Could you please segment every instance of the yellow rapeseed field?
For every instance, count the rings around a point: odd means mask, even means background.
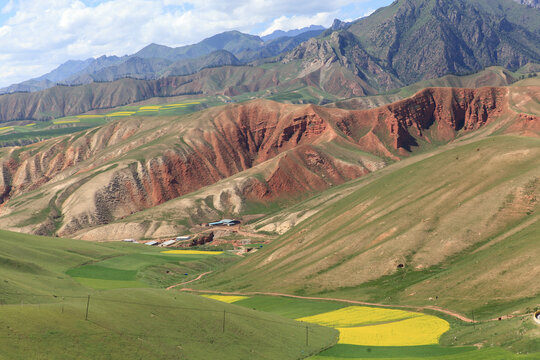
[[[250,297],[242,296],[233,296],[213,295],[201,295],[204,297],[208,298],[222,302],[227,303],[233,303],[242,300],[247,299]]]
[[[360,327],[346,328],[338,328],[340,335],[339,343],[366,346],[416,346],[438,344],[440,336],[450,329],[449,323],[434,316],[425,315],[421,316],[385,324]]]
[[[7,127],[2,127],[1,126],[0,131],[8,130],[12,130],[14,128],[10,126]]]
[[[159,106],[144,106],[139,108],[139,111],[157,111],[162,107],[158,105]]]
[[[78,123],[81,121],[77,119],[72,119],[70,120],[63,120],[53,121],[53,124],[63,124]]]
[[[400,320],[421,316],[423,316],[423,314],[399,310],[368,307],[352,306],[330,312],[302,318],[297,320],[306,322],[315,323],[322,325],[336,328],[345,327],[351,327],[363,325],[367,325]]]
[[[441,335],[450,329],[449,323],[437,317],[418,313],[399,310],[357,306],[353,306],[313,316],[301,318],[297,320],[319,324],[336,328],[340,333],[339,343],[344,344],[368,346],[413,346],[437,344]]]
[[[167,251],[163,251],[160,253],[169,254],[190,255],[218,255],[223,254],[223,252],[215,251],[208,251],[188,250],[169,250]]]
[[[129,116],[134,114],[137,112],[131,111],[122,111],[120,112],[116,112],[108,114],[107,115],[107,116],[112,117],[116,117]]]
[[[36,123],[31,123],[24,126],[28,127],[31,127],[36,125]]]

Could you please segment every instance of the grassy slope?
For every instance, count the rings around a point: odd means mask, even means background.
[[[433,156],[427,154],[407,164],[396,164],[367,177],[330,191],[317,197],[290,211],[304,211],[319,206],[319,212],[265,248],[210,282],[220,288],[249,290],[256,289],[275,290],[395,304],[436,305],[470,314],[473,309],[477,318],[486,319],[517,311],[524,312],[538,306],[540,290],[535,280],[540,275],[536,260],[539,251],[535,241],[540,230],[537,211],[540,173],[540,139],[513,136],[496,136],[462,145],[457,143]],[[530,348],[535,333],[525,329],[523,337]],[[507,334],[499,342],[506,345],[516,338]],[[224,277],[237,279],[226,284],[219,284]],[[405,269],[396,269],[397,263],[405,263]]]
[[[0,236],[2,281],[0,287],[0,322],[1,326],[0,337],[1,359],[26,359],[30,358],[59,359],[71,358],[86,359],[115,358],[206,359],[210,358],[231,359],[266,359],[285,358],[295,359],[332,344],[335,340],[335,333],[330,329],[312,326],[310,346],[305,346],[305,327],[283,318],[212,301],[195,296],[157,289],[119,289],[96,291],[85,287],[64,273],[85,263],[103,260],[104,265],[118,258],[134,265],[133,256],[143,251],[141,247],[120,244],[104,245],[52,238],[44,238],[1,231]],[[89,321],[84,321],[87,294],[91,295]],[[223,334],[223,316],[226,311],[226,330]]]

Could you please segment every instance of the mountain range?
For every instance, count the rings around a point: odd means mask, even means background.
[[[61,68],[71,75],[62,81],[70,85],[109,81],[106,86],[93,86],[79,91],[95,94],[76,102],[81,105],[69,111],[63,97],[66,90],[58,89],[51,91],[0,96],[0,121],[31,119],[37,120],[72,115],[77,112],[122,105],[154,96],[168,96],[180,94],[196,94],[207,95],[219,93],[232,96],[250,92],[256,97],[266,90],[266,96],[305,88],[317,93],[320,101],[359,96],[374,95],[390,91],[421,81],[440,77],[449,74],[461,75],[475,73],[489,66],[498,65],[513,71],[529,64],[540,63],[540,16],[538,12],[509,0],[455,0],[451,1],[431,0],[399,0],[367,17],[348,24],[338,23],[336,29],[308,31],[294,37],[283,37],[265,42],[260,37],[234,32],[220,34],[194,45],[174,48],[153,44],[130,56],[121,58],[105,57],[92,60],[86,68],[79,70],[85,63],[70,63]],[[157,89],[151,92],[138,92],[136,98],[130,95],[131,90],[113,81],[126,76],[147,81],[142,87]],[[112,90],[116,97],[103,103],[95,100]],[[206,85],[219,79],[218,91],[209,89]],[[193,83],[182,90],[163,84],[182,84]],[[49,86],[51,80],[39,80]],[[261,74],[253,79],[253,73]]]
[[[379,19],[372,21],[386,28],[389,44],[375,44],[374,31],[368,21],[355,21],[354,25],[336,20],[329,30],[317,25],[295,30],[285,31],[278,30],[268,35],[260,37],[232,31],[219,34],[195,44],[176,48],[155,44],[151,44],[132,55],[120,57],[112,56],[83,60],[70,60],[48,74],[1,89],[0,93],[31,92],[47,89],[59,83],[68,85],[85,84],[94,81],[112,81],[125,77],[152,79],[170,75],[188,75],[207,66],[233,65],[271,57],[290,51],[301,43],[324,32],[323,37],[337,31],[349,29],[369,55],[375,56],[380,65],[389,65],[388,71],[403,75],[392,64],[394,57],[401,65],[417,67],[417,73],[427,70],[430,66],[422,63],[421,59],[412,59],[413,63],[403,62],[399,56],[416,50],[419,57],[426,58],[428,54],[409,47],[424,29],[414,26],[428,17],[433,7],[429,1],[423,3],[413,2],[407,5],[404,1],[395,3],[378,16],[390,21],[385,24],[379,24]],[[441,76],[447,73],[461,74],[468,71],[473,72],[486,65],[499,65],[516,68],[525,61],[515,54],[517,48],[529,49],[531,44],[514,43],[512,36],[522,39],[516,33],[526,30],[534,34],[538,32],[538,25],[523,16],[525,10],[513,8],[508,4],[509,0],[486,7],[486,0],[469,4],[463,2],[458,10],[455,4],[446,4],[447,9],[437,7],[440,11],[432,14],[432,23],[422,24],[426,28],[435,29],[432,39],[423,38],[423,42],[415,43],[418,48],[426,48],[424,42],[435,41],[451,42],[455,49],[449,47],[434,56],[433,61],[447,63],[423,76],[427,78]],[[540,7],[538,0],[513,0],[519,3],[533,7]],[[238,59],[231,59],[229,54],[218,60],[221,49],[233,54]],[[409,84],[420,79],[418,75],[412,75],[403,82]],[[193,60],[187,68],[175,62],[188,59]],[[459,12],[460,17],[455,19],[445,18],[450,13]],[[412,43],[408,45],[399,43],[405,35]],[[474,18],[478,10],[484,13],[477,22]],[[394,54],[391,48],[399,44],[400,53]],[[538,49],[534,49],[532,59],[537,62]],[[412,36],[398,29],[412,29]],[[445,22],[445,28],[438,27]],[[369,51],[365,45],[376,52]],[[490,48],[488,53],[481,52]],[[507,31],[507,36],[500,31]],[[476,24],[474,29],[470,24]]]
[[[363,358],[458,359],[538,359],[540,329],[536,325],[540,290],[539,242],[540,224],[540,16],[536,1],[490,0],[397,0],[367,17],[349,22],[337,20],[328,29],[313,27],[261,37],[233,31],[219,34],[193,45],[174,48],[153,43],[131,55],[66,62],[53,72],[12,88],[16,93],[0,95],[0,271],[4,275],[0,285],[4,357],[108,358],[341,359]],[[409,339],[425,332],[430,338],[417,343],[341,342],[348,331],[360,334],[356,339]],[[284,322],[276,315],[260,326],[253,322],[267,309],[303,322]],[[313,327],[313,317],[325,318],[335,329]],[[236,219],[234,227],[213,227],[218,219]],[[427,316],[424,312],[444,326],[424,322]],[[210,299],[195,295],[200,292],[218,295]],[[236,302],[221,307],[213,299]],[[354,316],[363,320],[351,328]]]
[[[131,227],[120,219],[183,196],[183,200],[173,205],[177,217],[183,215],[193,224],[218,215],[218,211],[237,214],[246,210],[250,203],[272,203],[284,197],[292,199],[358,178],[419,151],[452,141],[459,135],[473,134],[489,126],[489,132],[540,133],[538,117],[528,117],[509,107],[513,94],[519,94],[522,88],[493,87],[476,89],[428,88],[407,99],[370,110],[350,110],[309,105],[287,105],[265,100],[256,100],[243,104],[216,107],[187,117],[146,117],[130,118],[63,138],[49,140],[15,151],[7,147],[2,154],[1,194],[4,205],[0,222],[3,228],[15,228],[40,234],[55,232],[62,236],[72,236],[82,231],[89,238],[128,236],[126,232],[144,231],[136,236],[155,234],[169,235],[186,229],[167,222],[162,216],[152,216],[160,220],[150,228]],[[184,197],[202,188],[207,187],[194,198]],[[106,231],[88,229],[103,226]],[[211,203],[199,202],[206,197]],[[27,201],[30,196],[36,201]]]
[[[244,64],[254,60],[275,56],[292,49],[302,42],[321,33],[325,29],[320,26],[312,26],[307,28],[285,32],[277,32],[262,39],[261,37],[241,33],[237,31],[231,31],[219,34],[204,40],[197,44],[173,48],[156,44],[150,44],[134,54],[122,57],[110,56],[103,56],[96,59],[89,59],[82,61],[69,61],[63,64],[53,71],[38,78],[30,80],[1,89],[0,93],[27,92],[39,91],[52,87],[57,84],[70,85],[87,84],[93,82],[112,81],[127,77],[131,77],[139,79],[155,79],[166,76],[177,75],[187,75],[195,73],[206,67],[213,67]]]

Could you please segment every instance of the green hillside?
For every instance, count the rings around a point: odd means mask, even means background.
[[[462,140],[431,153],[414,157],[342,186],[338,187],[255,224],[256,228],[263,229],[270,223],[280,224],[291,215],[305,213],[309,210],[313,215],[282,236],[275,242],[211,280],[201,288],[248,291],[252,290],[273,291],[392,304],[405,304],[417,306],[438,306],[484,320],[508,314],[525,314],[538,307],[540,288],[535,279],[539,278],[537,236],[540,231],[538,208],[540,185],[540,139],[514,136],[493,136],[482,139]],[[522,329],[523,348],[540,350],[534,339],[539,330],[534,327]],[[498,341],[507,345],[518,340],[513,333],[506,333]],[[234,280],[223,284],[225,278]]]
[[[115,288],[100,291],[87,287],[67,274],[99,277],[96,271],[90,274],[87,266],[100,266],[102,278],[118,275],[113,269],[120,264],[127,268],[136,269],[136,277],[146,270],[156,271],[151,267],[161,263],[169,263],[173,266],[191,266],[185,263],[201,262],[202,258],[188,259],[183,255],[176,259],[168,258],[157,250],[143,245],[123,244],[98,244],[54,238],[44,238],[0,231],[1,258],[0,309],[0,359],[64,359],[68,358],[87,359],[254,359],[295,359],[316,353],[335,342],[335,331],[314,325],[310,327],[310,343],[305,343],[305,326],[284,318],[213,301],[192,295],[152,288],[152,280],[139,279],[139,288],[123,288],[131,285],[120,283]],[[228,255],[212,256],[216,263],[221,263]],[[88,317],[85,321],[88,303]]]

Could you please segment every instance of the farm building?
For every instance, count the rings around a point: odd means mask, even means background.
[[[157,241],[151,241],[146,243],[145,244],[145,245],[150,246],[155,246],[159,244]]]
[[[169,240],[164,242],[159,246],[166,247],[174,244],[178,241],[174,240]]]
[[[134,239],[124,239],[123,242],[133,243],[137,243],[138,242]]]
[[[229,219],[224,219],[217,222],[215,222],[209,223],[209,226],[233,226],[241,223],[239,222],[241,221]]]
[[[190,240],[191,238],[191,236],[178,236],[180,237],[176,237],[176,241],[183,241]]]

